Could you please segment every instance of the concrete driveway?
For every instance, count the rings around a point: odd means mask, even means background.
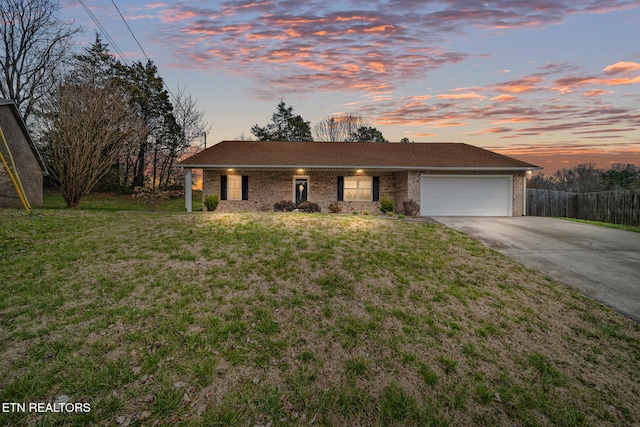
[[[435,217],[436,221],[450,227],[461,231],[502,253],[561,282],[565,283],[577,289],[587,296],[604,304],[640,322],[640,234],[631,232],[545,217]]]

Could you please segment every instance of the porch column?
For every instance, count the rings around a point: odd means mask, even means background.
[[[187,212],[192,212],[192,168],[185,168],[185,207]]]

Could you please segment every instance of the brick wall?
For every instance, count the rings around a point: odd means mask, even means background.
[[[33,207],[43,206],[43,173],[40,164],[23,132],[8,106],[0,106],[0,124],[10,149],[29,204]],[[12,182],[2,163],[0,161],[0,207],[22,207],[22,203]],[[6,150],[4,143],[0,142],[0,149],[6,161],[10,164],[9,155]]]
[[[525,203],[526,199],[526,183],[525,172],[521,172],[513,175],[513,193],[512,212],[512,216],[522,216],[526,215],[526,207]]]
[[[341,207],[343,213],[368,211],[372,213],[379,213],[379,203],[375,201],[347,201],[337,202],[337,176],[352,176],[349,171],[341,172],[310,171],[299,173],[292,171],[250,171],[236,170],[229,172],[222,170],[205,170],[203,174],[203,197],[209,194],[220,194],[220,175],[248,175],[249,185],[249,200],[233,200],[221,201],[218,210],[222,212],[239,211],[272,211],[274,203],[283,200],[295,200],[294,191],[294,178],[307,178],[309,182],[308,195],[308,200],[318,204],[322,212],[329,213],[329,204],[336,203]],[[403,202],[397,198],[405,194],[406,190],[397,190],[397,183],[405,181],[396,179],[398,174],[390,172],[382,173],[366,173],[361,175],[370,176],[378,176],[380,180],[380,197],[389,196],[394,198],[396,208],[401,207]]]

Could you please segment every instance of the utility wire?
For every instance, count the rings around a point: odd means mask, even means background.
[[[129,62],[124,53],[120,50],[118,46],[115,42],[111,37],[106,29],[85,3],[83,0],[79,0],[79,2],[90,17],[101,32],[106,38],[110,46],[112,46],[114,50],[120,57],[125,64],[129,65]]]
[[[114,40],[110,36],[107,31],[97,18],[86,5],[83,0],[79,0],[80,3],[99,29],[101,30],[107,39],[126,64],[130,65],[128,60],[122,51],[118,47]],[[151,63],[151,60],[146,53],[144,49],[132,30],[118,6],[116,4],[114,0],[110,0],[117,11],[122,20],[146,59]],[[167,85],[164,79],[162,79],[165,88],[174,100],[178,100],[176,96]],[[178,104],[178,107],[183,108],[183,106]],[[159,71],[157,76],[161,77]]]
[[[111,2],[117,11],[125,25],[129,31],[135,41],[145,57],[148,61],[151,61],[149,57],[147,55],[145,51],[133,32],[131,28],[124,17],[114,0],[111,0]]]
[[[147,61],[151,62],[151,59],[147,55],[145,51],[130,27],[125,18],[116,4],[115,0],[111,0],[111,2],[115,8],[135,41],[143,54],[147,60]],[[162,78],[164,86],[174,100],[178,99],[176,97],[168,86]],[[161,77],[159,73],[157,74]]]

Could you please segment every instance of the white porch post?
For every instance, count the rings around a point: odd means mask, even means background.
[[[185,207],[187,212],[192,212],[192,168],[185,168]]]

